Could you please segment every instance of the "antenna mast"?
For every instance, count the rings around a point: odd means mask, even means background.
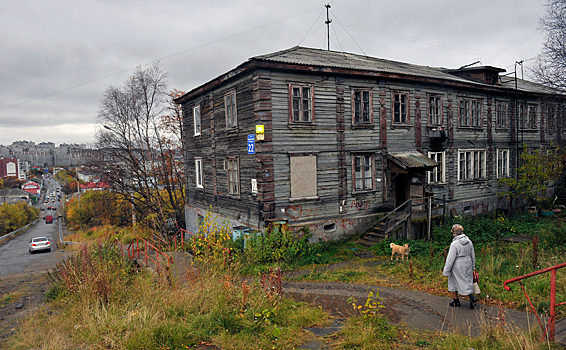
[[[332,21],[333,20],[329,19],[329,9],[331,8],[330,4],[326,4],[325,6],[327,11],[327,18],[325,22],[327,26],[327,39],[328,43],[327,50],[330,50],[330,33],[329,26]]]

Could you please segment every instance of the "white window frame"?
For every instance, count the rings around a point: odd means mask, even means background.
[[[497,177],[499,178],[508,177],[510,176],[510,172],[509,161],[510,160],[509,155],[510,154],[509,149],[499,149],[498,147],[497,152]]]
[[[374,154],[362,153],[352,153],[352,174],[353,192],[372,191],[375,187],[375,163]],[[356,161],[361,158],[365,163],[360,167],[362,168],[359,176],[355,175],[358,173],[356,169]],[[362,180],[360,188],[357,184],[358,180]],[[369,165],[366,164],[366,160],[369,160]],[[366,168],[369,167],[369,170]]]
[[[226,163],[227,176],[228,188],[228,194],[235,196],[240,196],[240,176],[239,157],[228,157]]]
[[[202,158],[195,158],[195,176],[196,188],[203,188],[203,173]]]
[[[467,149],[465,150],[458,150],[458,180],[463,181],[482,180],[486,179],[486,149]]]
[[[225,112],[226,122],[226,128],[230,129],[238,127],[237,115],[236,90],[231,90],[224,95]]]
[[[200,136],[201,134],[201,118],[200,105],[196,105],[198,106],[193,107],[193,111],[194,131],[194,136]]]
[[[440,152],[428,152],[428,157],[434,160],[440,164],[440,166],[436,167],[432,170],[428,172],[428,184],[441,184],[445,183],[445,150]],[[440,175],[440,180],[439,178]]]

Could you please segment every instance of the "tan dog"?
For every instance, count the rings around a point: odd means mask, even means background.
[[[391,261],[392,259],[393,261],[393,257],[396,253],[402,256],[402,260],[404,261],[404,257],[407,256],[407,259],[410,251],[409,245],[407,244],[402,245],[404,246],[397,245],[393,243],[391,243],[390,246],[392,249]]]

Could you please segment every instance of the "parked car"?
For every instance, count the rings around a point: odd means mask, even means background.
[[[35,237],[30,240],[28,244],[28,248],[29,252],[33,254],[36,251],[46,250],[51,251],[51,248],[49,239],[45,237]]]

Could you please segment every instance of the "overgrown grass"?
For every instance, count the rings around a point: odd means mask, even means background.
[[[204,342],[212,344],[224,349],[292,349],[309,337],[301,328],[324,323],[328,317],[322,310],[281,298],[271,279],[264,279],[264,283],[256,282],[243,282],[234,271],[204,266],[188,275],[189,282],[183,286],[160,283],[142,271],[137,272],[100,246],[91,246],[80,251],[75,257],[60,265],[51,275],[54,285],[49,294],[53,301],[22,325],[18,333],[8,340],[7,347],[11,349],[43,348],[50,349],[66,349],[86,347],[132,349],[157,349],[190,347]]]

